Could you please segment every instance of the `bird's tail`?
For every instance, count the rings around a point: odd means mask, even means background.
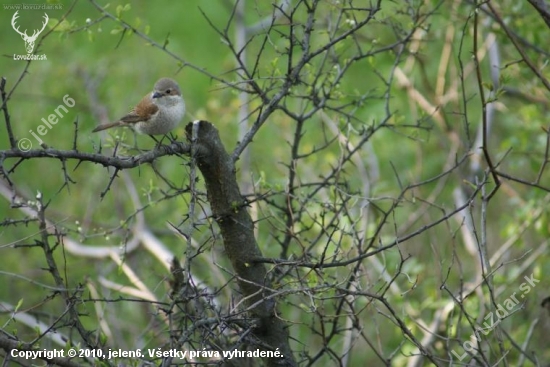
[[[114,127],[121,126],[120,120],[116,122],[106,123],[98,125],[92,132],[96,132],[108,129]]]

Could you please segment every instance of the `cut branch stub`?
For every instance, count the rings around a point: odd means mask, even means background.
[[[295,364],[289,347],[286,326],[275,314],[275,303],[274,298],[269,298],[270,293],[265,266],[251,260],[263,257],[254,237],[254,224],[247,210],[247,203],[241,195],[236,179],[235,168],[230,157],[225,150],[215,126],[205,121],[197,121],[186,126],[187,137],[191,144],[195,144],[195,157],[196,163],[204,178],[206,186],[208,200],[211,206],[212,213],[221,230],[225,251],[231,262],[237,277],[242,299],[246,299],[246,306],[251,306],[250,315],[258,322],[253,331],[254,335],[262,341],[262,345],[268,345],[274,350],[278,350],[284,358],[270,358],[266,360],[268,365],[279,366],[294,366]],[[193,124],[199,124],[195,143],[191,140]]]

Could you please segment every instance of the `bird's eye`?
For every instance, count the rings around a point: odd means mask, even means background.
[[[171,94],[172,89],[171,91],[171,89],[167,89],[166,92],[166,94]]]

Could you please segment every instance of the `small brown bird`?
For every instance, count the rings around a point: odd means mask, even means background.
[[[162,78],[156,82],[153,92],[148,94],[126,115],[115,122],[102,124],[96,127],[92,132],[97,132],[114,127],[123,126],[132,127],[137,133],[152,135],[163,135],[169,133],[179,124],[185,113],[185,103],[181,95],[179,85],[174,80],[167,78]]]

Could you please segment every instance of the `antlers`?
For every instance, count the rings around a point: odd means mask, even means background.
[[[16,20],[18,17],[18,11],[16,11],[12,18],[11,24],[13,28],[16,32],[20,34],[25,42],[27,50],[30,53],[34,47],[34,42],[38,36],[45,28],[48,22],[49,18],[47,14],[45,12],[44,17],[44,22],[41,30],[35,30],[32,35],[33,36],[28,36],[26,33],[26,28],[23,33],[19,31],[19,27],[17,26],[16,28]]]
[[[15,22],[18,17],[18,15],[17,17],[18,11],[16,11],[12,18],[11,24],[13,29],[22,36],[25,36],[19,30],[19,27],[16,28]],[[26,35],[26,29],[25,31],[25,35]]]

